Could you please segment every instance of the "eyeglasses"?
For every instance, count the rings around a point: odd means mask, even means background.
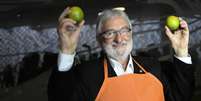
[[[106,39],[110,39],[115,37],[118,33],[122,35],[128,35],[130,33],[131,29],[132,28],[126,27],[125,27],[121,28],[121,29],[116,31],[112,30],[106,31],[99,34],[100,35],[104,38]]]

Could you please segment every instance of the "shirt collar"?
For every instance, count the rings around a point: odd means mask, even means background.
[[[121,75],[125,74],[134,73],[134,68],[133,64],[132,57],[133,56],[129,55],[129,60],[125,71],[123,67],[118,61],[117,61],[109,57],[110,58],[108,58],[111,65],[114,70],[118,76]]]

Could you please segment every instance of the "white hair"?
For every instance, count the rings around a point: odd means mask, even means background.
[[[106,20],[107,20],[115,16],[119,16],[123,18],[124,20],[125,18],[125,22],[126,20],[128,24],[131,29],[132,27],[130,20],[125,12],[121,10],[115,9],[107,9],[103,11],[99,13],[99,14],[96,25],[96,35],[97,35],[102,32],[102,27]]]

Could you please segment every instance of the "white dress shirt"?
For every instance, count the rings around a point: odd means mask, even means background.
[[[129,57],[129,61],[127,65],[126,70],[124,70],[123,66],[118,62],[115,60],[111,58],[109,58],[109,61],[112,67],[117,75],[118,76],[126,74],[133,73],[134,71],[133,63],[131,55]],[[58,58],[58,70],[62,72],[63,71],[68,71],[70,70],[72,66],[74,61],[75,53],[71,55],[67,54],[64,54],[60,52]],[[186,57],[180,57],[174,56],[178,59],[183,62],[187,64],[192,64],[192,61],[190,56]]]
[[[130,54],[129,59],[127,66],[125,71],[124,68],[120,63],[115,60],[111,58],[109,58],[109,61],[115,72],[118,76],[126,74],[128,74],[132,73],[130,74],[134,73],[134,68],[132,58]]]

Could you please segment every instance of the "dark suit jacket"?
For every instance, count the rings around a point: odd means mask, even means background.
[[[87,62],[81,64],[76,66],[73,66],[70,71],[64,72],[59,72],[57,67],[53,68],[53,70],[49,80],[48,87],[48,100],[51,101],[94,101],[98,93],[103,82],[104,77],[103,62],[103,57],[101,57],[101,58]],[[133,58],[139,62],[146,70],[150,72],[160,80],[163,85],[164,89],[165,99],[167,101],[190,101],[191,98],[193,93],[194,85],[194,69],[192,65],[186,64],[175,58],[174,58],[172,62],[160,62],[153,58],[147,57],[140,57],[134,56]],[[116,76],[115,72],[109,63],[108,62],[109,66],[108,69],[109,73],[109,77]],[[136,64],[134,64],[135,72],[136,73],[143,73],[138,69]]]

